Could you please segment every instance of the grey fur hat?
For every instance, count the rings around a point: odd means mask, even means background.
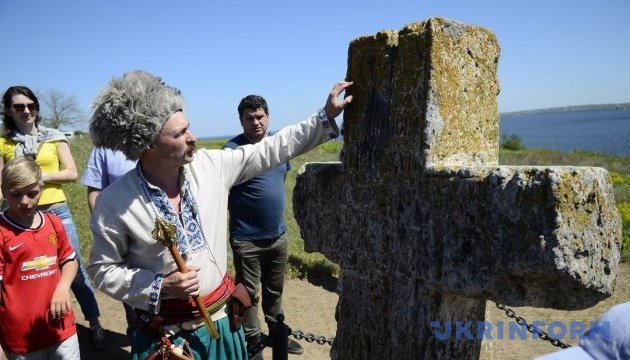
[[[167,85],[158,77],[144,71],[133,71],[125,73],[121,78],[113,78],[108,85],[99,94],[94,101],[92,108],[93,112],[89,128],[94,145],[122,151],[130,160],[138,160],[141,155],[156,139],[163,125],[172,114],[179,110],[183,109],[184,101],[180,91],[173,87]]]

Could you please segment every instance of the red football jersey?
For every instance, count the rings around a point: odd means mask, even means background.
[[[2,284],[2,298],[0,304],[0,339],[3,349],[15,353],[28,353],[46,348],[59,343],[76,333],[74,311],[60,320],[53,320],[49,313],[52,295],[61,277],[61,265],[74,259],[76,255],[67,237],[61,220],[54,215],[37,212],[42,218],[42,224],[36,229],[24,228],[4,215],[0,215],[0,280]]]

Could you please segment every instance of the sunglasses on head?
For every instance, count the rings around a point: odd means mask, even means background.
[[[27,107],[29,111],[30,112],[35,112],[33,111],[37,110],[37,104],[35,103],[31,103],[29,104],[13,104],[12,106],[13,108],[16,112],[20,113],[24,112]]]

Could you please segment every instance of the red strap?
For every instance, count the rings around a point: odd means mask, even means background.
[[[163,300],[160,307],[159,315],[164,318],[164,324],[170,324],[191,320],[200,316],[200,313],[197,308],[196,303],[192,300],[167,299],[169,300]],[[221,283],[213,292],[203,297],[203,302],[206,307],[210,308],[210,312],[216,311],[215,304],[217,308],[228,300],[234,290],[235,285],[233,279],[227,271]]]

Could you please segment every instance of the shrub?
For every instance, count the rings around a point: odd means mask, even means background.
[[[624,175],[614,171],[611,171],[610,174],[613,185],[615,200],[619,203],[630,202],[630,175]]]
[[[514,133],[509,135],[505,134],[505,133],[501,135],[500,147],[507,150],[511,150],[515,151],[520,150],[526,149],[525,148],[522,143],[520,136]]]

